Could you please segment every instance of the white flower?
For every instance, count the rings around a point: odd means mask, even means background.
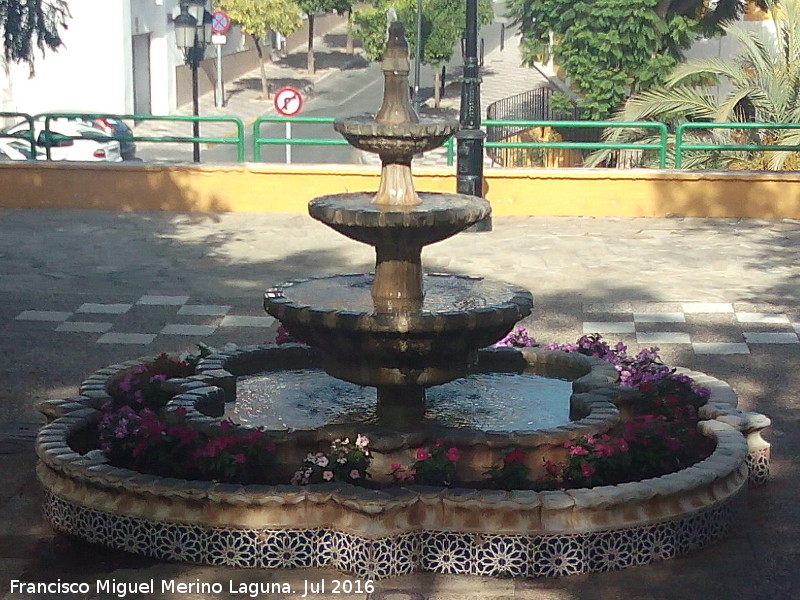
[[[359,434],[358,435],[356,442],[356,446],[362,449],[364,449],[368,446],[369,442],[369,440],[366,436]]]
[[[321,454],[317,456],[316,463],[319,467],[325,468],[329,463],[329,458],[324,455]]]

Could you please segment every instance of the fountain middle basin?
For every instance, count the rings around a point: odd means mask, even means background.
[[[376,311],[371,293],[374,277],[370,274],[353,274],[289,282],[265,292],[265,308],[270,314],[290,326],[292,333],[321,352],[323,368],[332,376],[362,385],[427,387],[447,382],[466,374],[470,356],[476,348],[489,345],[506,334],[516,322],[530,312],[532,298],[529,292],[511,285],[482,278],[428,273],[424,278],[426,294],[418,310],[390,312]]]

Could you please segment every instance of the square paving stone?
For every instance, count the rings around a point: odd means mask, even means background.
[[[72,312],[50,311],[28,310],[29,311],[24,311],[16,316],[15,320],[39,321],[56,322],[62,322],[67,320],[73,314]]]
[[[223,318],[220,324],[221,327],[271,327],[275,322],[274,317],[264,316],[227,315]]]
[[[791,332],[744,332],[744,336],[747,343],[752,344],[800,344],[797,333]]]
[[[211,325],[176,324],[167,324],[160,332],[161,334],[170,335],[206,336],[213,334],[218,327]]]
[[[583,333],[586,334],[599,333],[603,334],[614,333],[635,333],[635,324],[632,322],[583,322]]]
[[[692,346],[696,354],[712,354],[719,355],[742,354],[749,354],[750,352],[749,348],[746,343],[720,342],[710,342],[702,343],[694,342]]]
[[[116,303],[114,304],[92,303],[84,303],[75,311],[78,313],[103,314],[123,314],[130,310],[133,304]]]
[[[687,320],[682,312],[635,312],[633,315],[634,321],[638,323],[683,323]]]
[[[231,310],[231,306],[223,305],[182,305],[178,312],[178,315],[187,316],[224,316]]]
[[[119,344],[142,345],[147,345],[153,342],[157,334],[128,333],[114,332],[109,332],[101,336],[96,343],[103,344]]]
[[[744,323],[771,324],[789,324],[789,319],[785,314],[775,313],[738,312],[737,311],[736,315],[739,322]]]
[[[651,332],[649,333],[637,333],[636,337],[638,343],[643,344],[691,344],[691,337],[688,333],[674,332]]]
[[[189,296],[150,295],[143,295],[138,299],[137,304],[146,305],[169,306],[182,306],[189,300]]]
[[[89,322],[67,321],[60,324],[55,330],[58,332],[73,332],[96,333],[105,333],[112,327],[113,323],[103,322]]]

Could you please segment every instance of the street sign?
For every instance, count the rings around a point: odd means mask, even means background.
[[[216,34],[223,34],[227,33],[231,26],[231,21],[229,16],[223,10],[215,10],[212,14],[212,32]]]
[[[303,99],[300,91],[290,86],[285,86],[277,91],[274,96],[274,106],[276,110],[281,116],[288,117],[296,116],[302,110],[303,104]]]
[[[219,45],[225,45],[227,42],[227,36],[223,34],[212,34],[211,40],[212,44]]]

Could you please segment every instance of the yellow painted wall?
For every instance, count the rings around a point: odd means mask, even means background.
[[[0,208],[86,208],[123,210],[229,211],[244,212],[306,212],[306,202],[322,194],[378,190],[379,167],[344,166],[282,165],[179,166],[50,164],[6,164],[0,164]],[[800,218],[800,173],[709,172],[705,173],[646,170],[586,169],[486,169],[484,189],[495,215],[611,216],[661,217],[672,216],[767,218]],[[415,185],[419,191],[452,192],[456,187],[455,169],[415,169]]]

